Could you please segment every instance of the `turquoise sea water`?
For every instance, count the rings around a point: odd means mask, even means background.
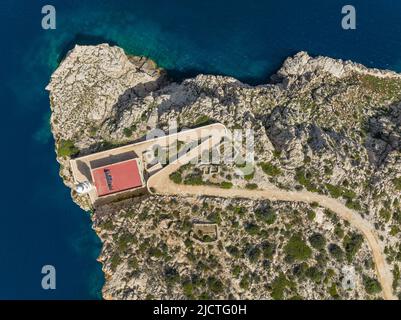
[[[2,0],[0,4],[1,72],[0,102],[2,109],[1,193],[0,226],[0,299],[23,298],[48,299],[98,299],[104,279],[100,265],[96,260],[102,245],[92,230],[89,215],[83,212],[71,201],[69,192],[58,176],[58,165],[55,160],[54,146],[49,127],[49,101],[44,88],[61,58],[75,43],[92,44],[107,42],[121,46],[129,53],[149,56],[178,80],[201,73],[230,75],[250,84],[265,83],[288,55],[304,49],[314,55],[324,55],[357,61],[371,67],[386,68],[401,71],[401,2],[397,0],[352,0],[357,12],[357,30],[345,31],[341,29],[341,7],[349,2],[335,0],[223,1],[216,0],[124,1],[52,0],[57,12],[57,29],[50,31],[41,30],[41,9],[48,1]],[[51,292],[41,289],[41,267],[46,264],[55,265],[57,272],[57,289]]]

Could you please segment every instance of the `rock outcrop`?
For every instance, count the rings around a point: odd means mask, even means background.
[[[401,194],[401,144],[400,140],[401,76],[391,71],[369,69],[356,63],[323,57],[311,57],[303,51],[287,59],[269,84],[252,87],[230,77],[203,75],[177,83],[168,82],[166,74],[147,58],[127,56],[122,49],[104,44],[97,46],[76,46],[66,57],[54,73],[48,86],[52,111],[51,123],[61,169],[61,175],[67,185],[72,186],[68,160],[70,156],[87,154],[100,149],[126,143],[141,137],[151,128],[167,129],[169,121],[176,120],[180,128],[201,124],[207,121],[218,121],[230,128],[252,128],[255,136],[256,172],[246,183],[230,172],[231,183],[241,185],[251,182],[260,185],[268,183],[290,190],[305,189],[338,198],[375,225],[386,252],[388,261],[394,268],[395,292],[399,292],[399,267],[401,260],[401,243],[400,238],[401,208],[398,200]],[[197,252],[208,255],[204,248],[191,244],[191,254],[185,254],[185,247],[173,226],[185,224],[191,213],[182,216],[171,209],[179,199],[156,198],[152,200],[160,202],[160,206],[152,204],[151,198],[146,199],[136,208],[129,202],[114,204],[98,210],[93,214],[94,226],[105,245],[101,257],[107,277],[104,293],[107,298],[170,298],[198,297],[202,293],[194,290],[193,296],[189,295],[189,284],[200,283],[188,281],[196,272]],[[213,266],[202,271],[197,277],[213,277],[210,286],[229,283],[233,289],[211,291],[210,297],[247,297],[270,298],[275,281],[284,281],[280,272],[291,275],[293,269],[306,267],[277,255],[249,262],[245,254],[238,257],[244,270],[237,277],[249,277],[256,281],[233,281],[230,274],[212,274]],[[339,295],[344,298],[366,298],[375,293],[363,291],[373,272],[367,271],[359,274],[360,281],[354,293],[334,293],[334,286],[341,282],[341,272],[335,273],[335,278],[326,281],[332,286],[328,289],[309,280],[302,281],[295,276],[289,276],[286,283],[297,282],[298,294],[306,298],[327,298]],[[320,232],[333,244],[346,251],[345,238],[338,230],[343,229],[351,235],[353,231],[346,226],[334,224],[332,228],[319,227]],[[247,214],[233,220],[232,225],[225,221],[220,226],[229,234],[231,228],[244,228],[254,220],[252,210],[259,204],[243,202],[235,205],[247,208]],[[235,267],[235,262],[221,258],[227,254],[228,243],[221,243],[212,249],[218,265],[230,270]],[[237,244],[228,236],[222,238],[249,253],[250,246],[263,239],[245,233]],[[369,254],[362,250],[350,264],[362,270],[368,270]],[[263,281],[269,284],[264,288],[254,272],[265,265],[275,265],[276,271],[261,272]],[[274,210],[301,211],[306,212],[315,208],[280,205],[276,206]],[[277,238],[278,253],[283,254],[286,238],[284,231]],[[328,260],[319,272],[327,272],[328,268],[340,268],[339,261]],[[73,199],[85,209],[91,209],[85,197],[79,197],[73,192]],[[188,205],[199,207],[199,202],[208,205],[215,200],[206,199],[192,199]],[[162,253],[141,243],[148,235],[152,235],[147,244],[162,245]],[[213,206],[219,213],[231,204],[217,201]],[[276,230],[288,230],[285,219],[272,227]],[[313,232],[295,224],[291,226],[291,232]],[[158,218],[156,213],[162,211],[168,217],[164,227],[158,225],[164,219]],[[316,256],[305,262],[311,266],[318,262]],[[193,211],[193,218],[199,217],[199,211]],[[155,228],[162,228],[159,239]],[[325,255],[332,252],[328,249],[319,253]],[[143,260],[133,261],[135,255]],[[290,293],[281,296],[289,299]],[[335,229],[339,235],[333,238]]]
[[[53,131],[57,139],[72,140],[76,141],[78,149],[88,148],[99,140],[95,137],[100,135],[104,139],[110,138],[110,131],[102,127],[104,123],[117,120],[124,121],[131,120],[120,116],[133,100],[146,95],[158,89],[164,80],[164,71],[157,68],[153,61],[143,57],[128,57],[122,49],[105,44],[97,46],[77,46],[69,52],[58,68],[53,74],[50,82],[46,89],[51,92],[52,115],[51,119]],[[134,110],[130,110],[134,119],[136,115]]]

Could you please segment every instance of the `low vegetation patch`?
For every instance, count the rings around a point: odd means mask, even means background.
[[[298,183],[305,187],[308,191],[313,192],[317,192],[318,190],[316,186],[313,183],[311,179],[312,178],[310,173],[309,172],[305,172],[302,168],[298,168],[296,171],[295,179],[299,182]]]
[[[365,275],[363,278],[363,282],[365,289],[368,294],[376,294],[380,292],[381,292],[382,289],[380,284],[376,279],[369,277]]]
[[[258,188],[258,185],[254,183],[249,183],[245,185],[245,188],[250,190],[254,190]]]
[[[261,162],[259,165],[262,169],[264,173],[268,175],[273,177],[277,176],[281,174],[281,170],[276,166],[269,162]]]
[[[315,233],[309,237],[309,241],[312,247],[318,250],[319,250],[323,249],[326,245],[326,240],[324,236],[322,234],[318,233]]]
[[[296,260],[299,261],[304,261],[310,258],[312,254],[312,250],[311,249],[305,242],[300,234],[296,234],[291,237],[285,247],[285,252],[288,258],[292,261]]]
[[[399,178],[394,178],[392,181],[396,189],[396,190],[401,191],[401,177],[397,177]]]
[[[353,259],[356,254],[361,247],[364,239],[362,235],[357,233],[353,233],[346,235],[346,236],[343,241],[343,246],[345,250],[346,255],[348,262],[352,262]]]
[[[174,183],[179,184],[182,182],[182,177],[180,173],[178,172],[174,172],[169,175],[170,181],[171,179]]]
[[[221,181],[220,187],[224,189],[229,189],[233,187],[233,184],[231,182],[227,181],[223,181],[222,183]]]
[[[75,155],[78,154],[79,150],[74,144],[73,141],[69,140],[60,140],[60,141],[57,148],[57,152],[59,156],[64,157],[70,157]]]

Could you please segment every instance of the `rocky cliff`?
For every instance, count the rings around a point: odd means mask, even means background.
[[[256,159],[255,174],[249,177],[236,177],[231,167],[223,168],[220,178],[236,185],[246,184],[257,186],[272,184],[287,190],[305,189],[337,198],[375,225],[394,275],[394,293],[400,292],[401,243],[400,238],[401,208],[398,200],[401,194],[401,76],[395,72],[372,69],[351,62],[322,57],[313,58],[303,51],[287,59],[269,84],[252,87],[230,77],[203,75],[177,83],[169,81],[167,75],[147,58],[127,56],[122,49],[104,44],[96,46],[77,46],[68,54],[54,73],[48,86],[52,111],[51,123],[63,180],[72,187],[68,158],[127,143],[141,137],[152,128],[166,129],[170,119],[176,119],[180,128],[217,120],[230,128],[252,128],[255,134]],[[185,200],[173,197],[147,196],[98,208],[93,214],[94,226],[104,244],[101,256],[107,281],[103,291],[105,297],[126,299],[151,298],[372,298],[379,293],[367,245],[351,227],[317,206],[281,202],[235,201],[204,197]],[[204,245],[194,241],[190,222],[200,218],[217,223],[220,231],[219,242]],[[357,282],[353,291],[341,290],[343,265],[355,267]],[[77,196],[72,190],[73,199],[85,210],[92,209],[86,198]],[[309,255],[295,258],[290,249],[294,245],[301,246]],[[313,240],[322,236],[325,245],[321,246]],[[264,215],[276,217],[266,222]],[[300,234],[294,240],[292,234]]]

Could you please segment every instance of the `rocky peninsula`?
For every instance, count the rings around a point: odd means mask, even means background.
[[[188,197],[148,194],[93,208],[87,198],[75,192],[69,161],[72,157],[80,156],[126,144],[141,138],[150,130],[156,128],[167,130],[170,119],[178,119],[178,128],[198,126],[209,122],[220,122],[230,129],[247,128],[254,130],[255,148],[254,173],[244,176],[238,175],[235,166],[223,165],[213,174],[195,166],[186,166],[174,175],[174,183],[186,185],[216,183],[228,188],[261,189],[274,186],[286,191],[307,191],[335,199],[357,213],[373,228],[390,273],[392,295],[401,297],[400,275],[401,253],[401,205],[401,75],[391,71],[370,69],[356,63],[323,57],[310,57],[305,51],[287,59],[267,85],[251,86],[230,77],[201,75],[175,83],[152,61],[143,57],[129,56],[120,48],[102,44],[97,46],[77,46],[69,52],[52,76],[47,89],[50,93],[51,124],[61,176],[65,184],[70,187],[73,200],[85,210],[91,211],[93,225],[103,244],[100,258],[106,277],[103,296],[107,299],[374,299],[383,297],[383,290],[368,241],[354,226],[318,203],[216,197],[208,195]],[[195,221],[205,221],[216,227],[216,238],[210,235],[199,237],[199,225]],[[350,288],[343,280],[351,275],[353,280]]]

